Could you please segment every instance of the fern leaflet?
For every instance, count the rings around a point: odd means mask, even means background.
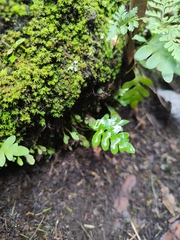
[[[113,37],[121,35],[126,35],[126,34],[129,30],[130,32],[134,31],[134,29],[138,27],[138,17],[136,16],[137,12],[137,8],[138,7],[134,8],[128,12],[126,10],[125,5],[124,7],[123,5],[119,7],[118,11],[117,11],[112,15],[113,21],[111,21],[111,25],[110,25],[108,34],[107,39],[107,41],[111,40]]]

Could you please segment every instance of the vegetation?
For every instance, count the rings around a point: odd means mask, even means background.
[[[60,122],[58,128],[65,144],[72,150],[72,138],[75,142],[80,141],[81,145],[89,148],[90,142],[84,135],[84,128],[93,130],[92,145],[95,147],[101,144],[103,150],[110,149],[113,154],[125,151],[134,154],[134,148],[129,142],[129,134],[123,131],[123,125],[127,124],[128,120],[122,120],[113,107],[108,105],[106,99],[112,96],[112,88],[121,65],[123,43],[127,38],[126,56],[129,65],[134,58],[145,67],[149,69],[157,68],[166,82],[172,81],[174,72],[180,76],[180,48],[179,43],[180,31],[179,24],[180,20],[179,15],[180,5],[178,0],[162,1],[158,0],[148,1],[148,9],[145,17],[137,6],[127,11],[121,0],[119,6],[112,1],[84,1],[80,4],[71,0],[65,1],[48,1],[34,0],[32,4],[26,5],[10,1],[8,7],[15,6],[8,14],[7,5],[2,16],[5,22],[9,22],[12,17],[16,15],[15,21],[23,17],[23,26],[20,25],[18,30],[13,28],[6,33],[2,35],[0,74],[1,81],[0,108],[4,111],[0,112],[0,138],[3,139],[8,136],[16,134],[20,140],[29,128],[42,129],[52,127],[56,119]],[[121,86],[117,85],[113,95],[114,100],[124,106],[128,104],[133,108],[137,106],[140,101],[149,96],[147,88],[152,85],[152,81],[138,73],[135,77],[126,82]],[[92,96],[93,101],[84,104],[80,114],[74,112],[77,100],[85,93]],[[89,116],[84,116],[97,106],[105,105],[111,114],[105,114],[101,111],[99,120]],[[128,42],[139,41],[140,46],[134,57],[134,48]],[[62,123],[59,119],[63,118],[72,109],[69,120]],[[144,27],[140,29],[140,22],[144,22]],[[18,15],[16,10],[19,6],[21,10]],[[143,7],[146,7],[146,1],[143,1]],[[137,35],[138,30],[141,35]]]
[[[173,74],[175,73],[180,76],[180,40],[179,42],[180,34],[180,27],[179,25],[180,19],[179,15],[180,5],[178,0],[163,1],[157,0],[152,1],[148,1],[150,9],[146,11],[146,15],[143,19],[146,25],[146,29],[150,30],[151,38],[147,40],[141,37],[135,36],[135,39],[139,40],[145,43],[137,52],[135,56],[136,60],[140,61],[145,60],[142,63],[146,68],[151,69],[157,68],[162,74],[162,76],[166,82],[171,82],[173,78]]]
[[[23,161],[21,157],[19,156],[25,156],[26,160],[28,164],[33,165],[35,162],[35,160],[33,156],[29,154],[29,150],[25,147],[17,144],[19,143],[15,142],[16,138],[15,136],[10,136],[10,137],[6,139],[0,148],[0,167],[7,166],[6,159],[9,161],[14,162],[16,161],[18,165],[22,166],[23,165]]]
[[[48,1],[34,0],[28,5],[17,3],[11,1],[7,4],[2,5],[2,18],[11,25],[10,21],[14,22],[13,26],[5,33],[1,37],[1,52],[0,56],[2,60],[0,64],[0,107],[2,110],[0,113],[0,137],[1,141],[7,137],[15,134],[19,138],[23,139],[25,134],[33,127],[36,129],[42,129],[47,126],[51,128],[52,122],[64,116],[64,112],[70,111],[75,104],[84,88],[91,93],[95,86],[113,81],[120,66],[121,62],[113,66],[110,61],[105,55],[104,47],[104,27],[113,8],[109,8],[109,1],[92,1],[88,0],[81,2],[69,0],[67,1]],[[21,19],[22,22],[17,29],[17,25]],[[122,43],[119,43],[119,49],[122,49]],[[20,13],[16,13],[19,7]]]

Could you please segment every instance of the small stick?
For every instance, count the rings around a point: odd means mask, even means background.
[[[90,236],[86,230],[79,221],[77,221],[80,225],[81,227],[87,235],[88,236],[90,240],[92,240],[91,236]]]
[[[32,240],[35,235],[37,231],[40,227],[44,219],[44,215],[41,220],[41,221],[37,227],[35,231],[32,235],[29,240]]]
[[[139,235],[133,222],[131,220],[131,224],[134,231],[138,239],[138,240],[142,240],[141,239]]]

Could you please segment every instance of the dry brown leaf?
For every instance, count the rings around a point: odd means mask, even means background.
[[[160,184],[163,199],[162,201],[165,206],[172,215],[175,216],[175,211],[179,210],[178,209],[174,196],[170,193],[169,192],[169,188],[163,185],[161,181],[159,180],[158,179],[159,186]]]
[[[169,229],[171,230],[169,230],[162,236],[160,240],[175,240],[180,239],[180,221],[178,220],[179,221],[175,221],[173,224],[169,225]]]
[[[174,234],[173,234],[169,231],[167,232],[162,236],[160,240],[173,240],[173,238]]]
[[[176,221],[172,224],[170,225],[170,229],[173,234],[179,239],[180,239],[180,221],[178,220]]]
[[[100,154],[102,149],[100,149],[102,148],[98,146],[98,147],[93,148],[93,152],[95,157],[98,159],[100,159]]]
[[[114,207],[118,213],[126,212],[126,213],[128,212],[129,200],[129,194],[131,193],[132,189],[136,184],[136,176],[132,175],[129,175],[125,180],[125,181],[122,186],[120,190],[120,194],[119,194],[118,198],[115,199],[114,203]]]

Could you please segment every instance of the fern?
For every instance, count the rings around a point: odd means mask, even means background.
[[[163,79],[167,82],[171,82],[173,78],[173,74],[175,73],[180,76],[180,62],[174,59],[174,58],[170,52],[169,53],[167,49],[164,49],[164,43],[160,41],[160,39],[162,35],[156,35],[148,42],[145,43],[147,44],[143,46],[136,52],[135,57],[136,60],[140,61],[143,66],[149,69],[153,69],[157,67],[157,69],[161,72]]]
[[[178,15],[178,13],[180,9],[180,4],[179,0],[154,0],[148,2],[149,6],[153,9],[151,10],[147,10],[145,14],[149,17],[143,19],[147,24],[147,29],[149,29],[153,36],[154,35],[160,35],[159,40],[159,41],[163,42],[163,47],[169,51],[172,55],[175,60],[180,61],[180,45],[179,47],[180,39],[179,41],[180,35],[180,19]],[[173,15],[170,14],[173,13]]]
[[[148,78],[140,77],[142,76],[137,76],[136,78],[123,84],[122,88],[118,90],[119,91],[115,93],[114,98],[116,100],[122,105],[125,106],[128,104],[133,108],[137,107],[138,103],[142,101],[144,98],[149,96],[149,92],[148,91],[143,85],[147,86],[151,86],[152,85],[152,81]]]
[[[137,12],[137,8],[138,7],[134,8],[128,12],[126,10],[125,5],[124,7],[123,5],[119,7],[118,11],[115,12],[112,17],[113,19],[111,22],[109,29],[108,35],[107,37],[107,41],[111,40],[113,37],[121,35],[126,35],[126,34],[128,31],[133,32],[136,27],[137,29],[138,25],[138,17],[136,16]]]

